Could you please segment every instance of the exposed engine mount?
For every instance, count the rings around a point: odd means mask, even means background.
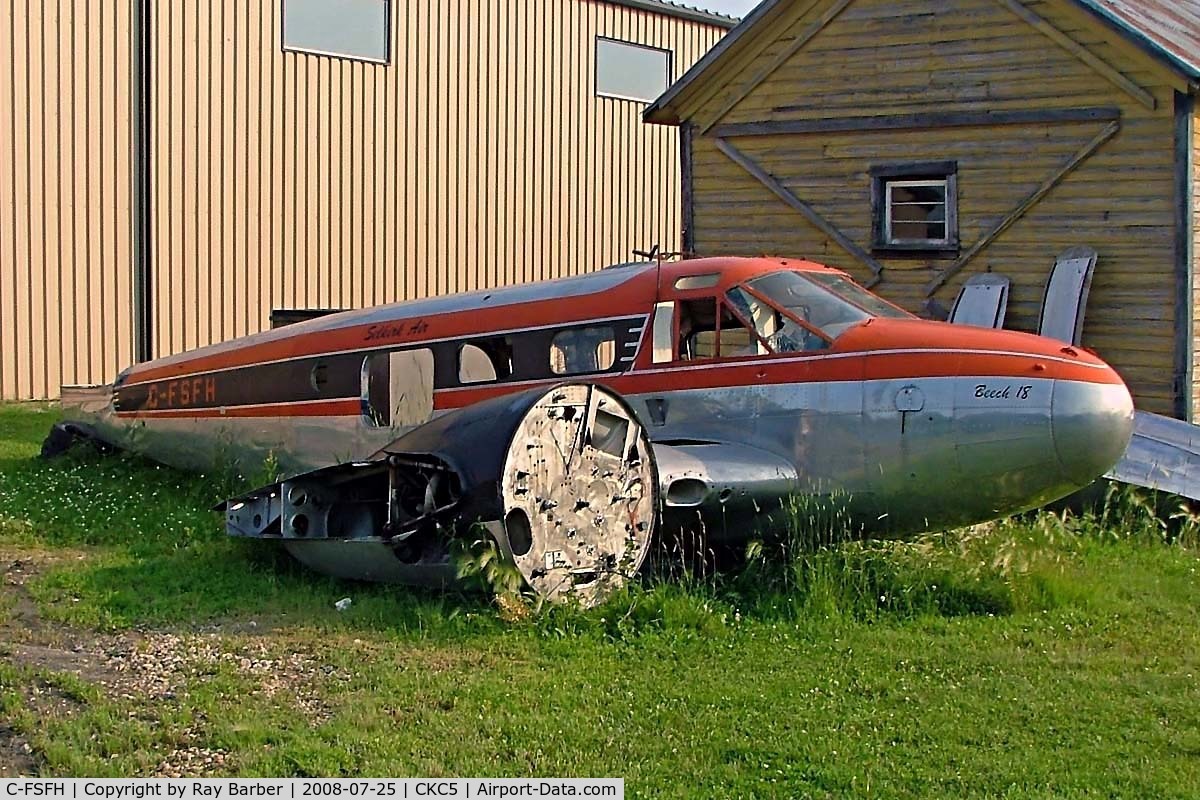
[[[234,536],[280,539],[297,558],[315,569],[344,578],[441,585],[455,578],[450,556],[452,540],[486,531],[535,592],[549,598],[573,596],[590,605],[641,568],[655,527],[658,486],[652,449],[647,435],[626,403],[612,392],[593,385],[564,385],[484,402],[442,416],[406,434],[370,458],[297,476],[225,503],[227,531]]]

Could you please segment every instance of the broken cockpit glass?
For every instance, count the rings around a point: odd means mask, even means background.
[[[730,302],[754,321],[764,339],[776,352],[790,352],[823,348],[852,326],[875,316],[910,317],[907,313],[869,294],[844,277],[835,273],[800,273],[783,270],[751,281],[743,288],[736,288],[730,292]],[[780,315],[776,309],[786,312]]]
[[[831,272],[822,273],[812,272],[802,275],[793,272],[789,274],[811,281],[827,289],[843,299],[866,311],[869,315],[875,317],[912,319],[913,315],[877,296],[872,294],[842,275]]]
[[[746,319],[752,322],[758,335],[765,344],[764,350],[768,348],[770,352],[797,352],[826,349],[830,343],[816,332],[805,327],[766,303],[741,287],[735,287],[727,293],[727,301]]]

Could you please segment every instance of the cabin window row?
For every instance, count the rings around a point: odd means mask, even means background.
[[[562,376],[610,371],[616,361],[616,337],[613,328],[606,326],[591,327],[562,330],[554,334],[549,347],[548,369],[552,375]],[[458,369],[459,383],[463,385],[507,380],[513,378],[512,337],[495,337],[462,345],[458,352]]]
[[[441,389],[611,372],[632,362],[641,329],[638,319],[611,325],[587,325],[486,337],[476,337],[459,342],[437,343],[431,347],[371,353],[363,360],[360,389],[364,421],[373,426],[407,426],[419,424],[432,416],[434,389]]]

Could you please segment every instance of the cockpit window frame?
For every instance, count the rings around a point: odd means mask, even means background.
[[[820,281],[814,276],[830,276],[846,282],[873,298],[883,305],[900,312],[887,318],[915,318],[913,314],[884,298],[870,292],[855,281],[850,276],[837,272],[807,272],[791,270],[830,291],[840,299],[859,308],[873,318],[883,318],[882,315],[876,313],[855,299],[834,291]]]
[[[802,319],[790,310],[771,300],[763,293],[753,289],[747,282],[730,288],[738,288],[746,292],[775,311],[781,314],[807,331],[825,343],[824,347],[811,350],[787,351],[777,351],[767,345],[774,354],[793,356],[809,353],[818,353],[826,351],[832,348],[834,340],[826,333],[814,325]],[[751,329],[756,331],[756,327],[751,325]]]
[[[831,287],[824,281],[814,278],[815,275],[828,275],[866,292],[843,273],[833,271],[819,272],[783,269],[755,276],[737,285],[758,299],[818,336],[832,347],[838,338],[850,329],[878,318],[894,318],[913,319],[912,314],[882,298],[877,298],[881,307],[895,310],[894,314],[883,314],[869,308]],[[842,310],[855,319],[844,321],[835,317],[828,322],[838,333],[804,318],[785,305],[784,295],[774,299],[766,290],[752,285],[775,277],[790,275],[809,286],[816,293],[812,302],[816,302],[818,295],[823,302],[829,303],[825,310]],[[789,287],[787,292],[795,296]]]
[[[759,333],[757,326],[752,320],[748,320],[734,304],[729,301],[729,293],[741,286],[734,286],[727,290],[720,299],[720,308],[727,308],[746,328],[767,352],[748,356],[734,356],[735,358],[758,357],[773,355],[777,353],[770,345],[768,341]],[[721,317],[718,312],[718,325]],[[774,306],[770,306],[774,310]]]
[[[709,363],[742,360],[750,358],[761,358],[775,353],[768,344],[758,333],[755,326],[747,321],[744,316],[728,300],[724,294],[709,294],[698,297],[676,299],[671,303],[675,308],[672,321],[672,362],[677,363]],[[715,355],[687,357],[683,348],[682,325],[684,314],[679,304],[696,302],[712,303],[714,316],[712,328],[691,332],[689,338],[699,333],[710,332],[714,334]],[[766,348],[767,353],[739,354],[729,355],[722,353],[722,315],[726,309],[750,335],[752,340]]]

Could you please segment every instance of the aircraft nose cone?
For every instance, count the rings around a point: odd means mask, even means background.
[[[1133,400],[1125,383],[1099,384],[1059,380],[1055,385],[1052,403],[1052,433],[1056,452],[1066,476],[1082,486],[1107,473],[1124,454],[1131,439],[1133,427]]]

